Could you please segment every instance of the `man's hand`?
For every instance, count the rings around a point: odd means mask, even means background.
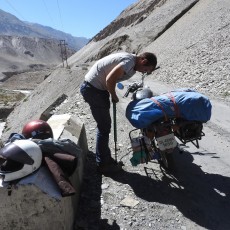
[[[116,84],[119,78],[120,78],[124,75],[124,71],[122,67],[118,64],[119,65],[115,66],[107,76],[106,79],[107,90],[108,90],[111,96],[112,100],[112,102],[116,103],[119,102],[119,98],[117,97],[116,90],[115,91]]]
[[[119,101],[119,97],[118,99],[117,95],[113,95],[115,96],[112,96],[112,102],[114,103],[118,103]]]

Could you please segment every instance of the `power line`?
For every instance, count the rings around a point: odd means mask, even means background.
[[[47,6],[44,0],[43,1],[43,3],[46,9],[48,15],[50,19],[53,23],[55,26],[55,23],[52,17],[51,16],[51,15]]]
[[[58,0],[55,2],[57,3],[58,13],[60,21],[60,24],[62,28],[63,33],[64,31],[63,21],[62,18],[61,11],[60,7],[59,2]],[[23,16],[13,5],[9,0],[5,0],[5,1],[24,21],[27,21]],[[44,0],[43,1],[43,3],[46,9],[48,15],[50,19],[53,23],[54,25],[55,23],[52,17],[51,16],[51,15],[47,6],[47,5]]]
[[[63,26],[61,13],[59,3],[59,1],[57,0],[57,4],[59,13],[60,20],[62,28],[63,32],[64,31],[64,27]]]
[[[9,2],[11,1],[5,0],[16,13],[25,21],[26,21],[26,20],[19,11],[17,11],[15,7]]]

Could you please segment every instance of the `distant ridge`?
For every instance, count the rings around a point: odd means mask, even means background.
[[[50,27],[41,25],[36,23],[24,22],[20,20],[16,17],[15,16],[0,9],[0,35],[17,36],[22,36],[44,38],[59,40],[65,40],[69,47],[70,48],[75,50],[75,51],[79,50],[85,45],[88,43],[89,39],[88,39],[84,37],[75,37],[70,34],[65,33],[61,31],[54,29]]]

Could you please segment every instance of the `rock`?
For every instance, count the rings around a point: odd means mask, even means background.
[[[107,189],[109,186],[109,184],[105,184],[107,183],[103,184],[102,184],[101,188],[103,189],[101,190]]]
[[[132,208],[136,206],[136,205],[140,202],[130,197],[127,197],[121,201],[120,204],[120,205],[130,207]]]

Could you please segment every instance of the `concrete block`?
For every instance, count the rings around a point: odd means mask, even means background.
[[[51,116],[47,122],[51,127],[54,135],[54,139],[56,139],[56,140],[60,138],[61,134],[62,134],[65,127],[65,126],[69,120],[71,116],[68,114],[62,114],[60,115],[55,115]]]
[[[50,230],[54,229],[57,230],[69,230],[74,228],[74,222],[77,210],[80,191],[83,174],[84,165],[86,154],[88,150],[86,135],[83,123],[75,117],[65,114],[60,115],[56,115],[50,118],[48,122],[51,126],[54,132],[54,136],[62,139],[67,138],[77,143],[82,150],[80,154],[77,167],[74,173],[71,177],[70,180],[76,191],[75,195],[58,199],[49,195],[43,191],[35,184],[27,184],[21,185],[19,183],[13,186],[11,195],[8,195],[7,187],[0,188],[0,229],[3,230],[21,229],[26,230]],[[50,185],[47,177],[38,179],[42,180],[47,180],[48,185]]]

